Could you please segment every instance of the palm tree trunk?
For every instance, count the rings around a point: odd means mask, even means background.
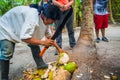
[[[110,16],[110,20],[111,20],[113,24],[117,24],[116,23],[113,17],[111,5],[111,0],[109,0],[109,6]]]
[[[82,7],[83,12],[82,15],[83,13],[82,20],[82,24],[80,33],[76,46],[73,48],[72,53],[70,56],[70,60],[76,62],[78,66],[78,68],[74,73],[71,80],[90,80],[91,76],[90,72],[90,68],[93,68],[95,61],[97,61],[96,58],[96,49],[94,40],[93,23],[93,5],[92,0],[82,0]],[[81,74],[81,71],[84,76],[78,77],[76,76],[81,76],[78,74]]]
[[[90,45],[88,46],[93,46],[94,45],[93,38],[94,40],[93,31],[93,10],[92,5],[93,7],[92,2],[93,1],[86,0],[82,2],[83,7],[83,11],[82,15],[83,13],[82,20],[82,25],[80,35],[78,39],[77,45],[78,43],[78,45],[83,44],[87,46]]]
[[[76,12],[76,5],[74,1],[74,8],[73,6],[74,10],[74,27],[77,27],[77,24],[76,15],[77,17]]]

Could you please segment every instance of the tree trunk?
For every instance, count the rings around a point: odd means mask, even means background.
[[[30,0],[27,0],[27,2],[25,1],[24,5],[26,5],[26,6],[30,5]]]
[[[83,0],[82,4],[83,6],[83,14],[82,19],[83,19],[82,21],[82,25],[80,33],[76,46],[73,48],[72,53],[71,55],[70,53],[70,59],[78,64],[78,69],[75,71],[71,80],[89,80],[94,77],[92,77],[93,70],[95,70],[96,68],[97,62],[100,62],[97,60],[96,53],[97,53],[94,40],[93,29],[93,7],[92,0]],[[99,80],[97,79],[101,76],[93,75],[96,77],[92,80]],[[95,69],[94,68],[95,66]]]
[[[116,23],[113,17],[111,5],[111,0],[109,0],[109,6],[110,16],[110,20],[111,20],[113,24],[117,24]]]
[[[30,4],[30,0],[27,0],[28,4],[29,6]]]
[[[74,8],[73,6],[74,10],[74,27],[77,27],[77,24],[76,15],[77,17],[76,12],[76,4],[74,2]]]

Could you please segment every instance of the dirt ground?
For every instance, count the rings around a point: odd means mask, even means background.
[[[109,24],[109,28],[107,29],[106,30],[106,36],[108,37],[109,41],[110,42],[106,42],[100,41],[100,43],[96,43],[97,50],[98,56],[99,54],[99,59],[103,60],[101,61],[103,62],[99,64],[103,64],[105,66],[109,66],[107,67],[112,66],[114,68],[119,68],[120,70],[120,25],[117,25]],[[25,44],[22,44],[20,43],[16,45],[16,47],[14,55],[12,59],[11,58],[10,67],[10,76],[11,80],[19,80],[22,76],[22,71],[30,68],[35,68],[36,66],[31,54],[29,47]],[[43,58],[46,63],[49,62],[57,60],[57,56],[54,55],[55,51],[55,48],[54,47],[50,47],[44,55]],[[63,49],[69,49],[68,37],[67,32],[64,32],[63,35]],[[76,41],[78,37],[80,32],[80,28],[78,26],[75,30],[75,35]]]

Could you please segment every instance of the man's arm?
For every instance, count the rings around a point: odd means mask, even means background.
[[[60,3],[56,0],[52,0],[53,4],[60,7],[61,8],[65,7],[64,6],[64,5]]]
[[[47,47],[53,45],[54,45],[54,40],[49,39],[43,40],[36,39],[32,37],[33,38],[23,39],[21,40],[23,41],[30,44],[37,45],[42,45]]]
[[[23,41],[30,44],[37,45],[42,45],[47,47],[52,46],[53,46],[60,52],[67,52],[63,50],[56,44],[57,43],[53,40],[49,39],[41,40],[33,38],[28,38],[30,39],[22,39],[22,41]]]
[[[73,5],[72,4],[74,3],[74,0],[70,0],[68,4],[65,4],[69,7]]]

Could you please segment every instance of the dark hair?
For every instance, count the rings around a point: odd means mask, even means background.
[[[57,20],[61,18],[60,17],[61,12],[58,6],[53,5],[51,4],[47,4],[49,5],[45,8],[42,8],[44,7],[37,5],[39,4],[30,4],[29,6],[38,10],[40,16],[41,12],[43,12],[44,16],[49,19]]]
[[[40,16],[42,9],[43,11],[43,7],[38,5],[39,4],[30,4],[29,6],[32,8],[34,8],[38,10]]]
[[[61,12],[58,6],[53,5],[49,4],[43,11],[43,13],[46,18],[56,20],[60,19],[60,16]]]

